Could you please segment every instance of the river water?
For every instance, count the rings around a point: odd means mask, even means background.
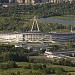
[[[75,25],[75,21],[62,20],[60,19],[54,18],[50,17],[52,18],[41,18],[38,20],[42,21],[54,23],[65,24],[71,25]]]

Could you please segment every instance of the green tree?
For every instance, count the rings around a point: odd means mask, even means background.
[[[74,43],[72,42],[67,42],[66,45],[67,48],[73,48]]]

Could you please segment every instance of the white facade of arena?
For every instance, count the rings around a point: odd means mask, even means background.
[[[12,43],[10,42],[15,43],[22,42],[23,37],[22,34],[16,33],[0,33],[0,42],[3,43]]]
[[[51,35],[47,33],[35,32],[27,32],[29,33],[24,33],[23,35],[24,41],[33,42],[50,42],[52,37],[51,36]]]

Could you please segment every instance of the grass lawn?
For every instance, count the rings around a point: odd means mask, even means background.
[[[14,69],[9,69],[5,70],[7,69],[3,70],[0,69],[0,75],[6,75],[10,73],[14,73],[12,72],[17,73],[18,71],[22,74],[23,73],[25,73],[29,72],[29,70],[21,68],[14,68],[16,69],[12,68]]]
[[[58,65],[54,65],[47,63],[47,66],[50,67],[61,67],[65,69],[67,71],[75,71],[75,67],[65,66]],[[20,66],[24,66],[28,64],[30,64],[26,62],[18,62],[16,63]],[[30,63],[31,64],[37,64],[35,63]],[[39,64],[39,63],[38,62],[38,64]]]
[[[38,70],[26,69],[23,68],[23,66],[28,65],[26,64],[30,64],[26,62],[17,62],[18,66],[22,66],[21,68],[17,68],[13,69],[15,68],[9,69],[0,69],[0,75],[7,75],[9,73],[14,73],[12,72],[17,73],[19,71],[21,74],[30,72],[31,71],[34,73],[40,71]],[[73,75],[75,75],[75,67],[65,66],[57,65],[53,65],[49,63],[46,63],[48,67],[61,67],[65,69],[67,71],[68,71]],[[29,63],[31,64],[35,64],[37,63]],[[52,75],[56,75],[54,74],[49,74]],[[39,63],[38,62],[38,64],[39,64]],[[73,73],[73,71],[74,71],[74,72]]]
[[[75,71],[75,67],[65,66],[57,65],[53,65],[48,63],[47,66],[50,67],[61,67],[65,69],[65,71],[67,71],[71,72],[72,75],[75,75]],[[28,64],[29,63],[23,62],[18,62],[16,63],[20,66],[24,66]],[[54,75],[56,74],[51,74]],[[33,64],[32,62],[31,64]],[[74,72],[72,72],[73,70]],[[35,62],[35,64],[36,64],[36,63]],[[39,64],[39,63],[38,62],[38,64]]]
[[[71,72],[70,71],[71,75],[75,75],[75,72]]]
[[[48,64],[48,67],[61,67],[65,69],[65,71],[75,71],[75,67],[65,66],[58,65],[54,65]]]

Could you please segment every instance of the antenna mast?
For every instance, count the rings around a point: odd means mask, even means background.
[[[71,25],[71,32],[73,32],[73,29]]]
[[[36,17],[34,15],[33,24],[31,30],[31,32],[35,31],[39,32],[40,31],[39,28]]]

